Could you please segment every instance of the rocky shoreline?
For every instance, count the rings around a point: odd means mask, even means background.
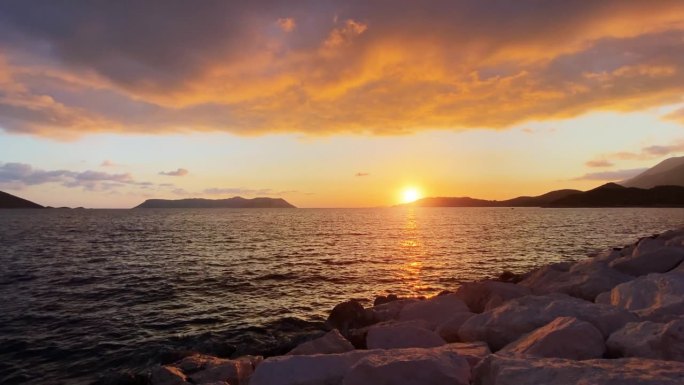
[[[219,384],[224,385],[286,385],[457,384],[461,385],[590,384],[653,385],[684,384],[684,232],[684,228],[641,239],[628,247],[607,250],[580,261],[549,265],[521,276],[503,274],[500,279],[466,283],[453,292],[445,292],[429,299],[378,297],[373,307],[365,308],[355,300],[341,303],[332,310],[326,324],[330,330],[327,334],[301,344],[285,355],[266,358],[255,356],[226,359],[204,355],[190,355],[170,365],[161,365],[150,369],[145,382],[155,385]]]

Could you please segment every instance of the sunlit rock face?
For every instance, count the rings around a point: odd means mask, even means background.
[[[468,384],[471,376],[471,363],[481,360],[488,352],[483,345],[475,344],[450,344],[434,348],[422,348],[357,350],[341,354],[334,354],[299,356],[282,356],[269,358],[259,365],[250,379],[250,385],[300,385],[385,383],[390,384],[441,384],[447,383]],[[402,367],[411,367],[412,371],[401,371],[404,377],[397,377],[393,374]]]
[[[463,300],[472,312],[478,313],[495,308],[509,300],[531,294],[530,289],[523,286],[505,282],[491,281],[486,281],[464,283],[459,288],[454,295]]]
[[[607,305],[600,305],[562,294],[557,293],[544,296],[527,296],[512,300],[496,308],[468,319],[459,330],[459,338],[463,341],[486,341],[492,350],[496,351],[519,338],[523,335],[543,326],[558,317],[573,317],[588,322],[597,328],[605,338],[628,322],[636,320],[636,316],[626,311]]]
[[[323,336],[313,340],[302,343],[286,354],[289,355],[300,355],[323,354],[343,353],[349,351],[354,350],[354,346],[343,336],[340,333],[336,328]]]
[[[471,311],[466,304],[454,294],[447,294],[438,296],[422,301],[406,304],[400,311],[398,318],[401,321],[422,320],[428,323],[431,329],[435,329],[442,323],[449,320],[453,316],[458,313]]]
[[[152,369],[150,377],[150,381],[152,385],[177,385],[227,383],[233,385],[247,385],[250,377],[254,371],[254,368],[262,361],[261,357],[246,356],[238,359],[224,359],[211,356],[197,354],[186,357],[172,365],[163,366],[159,366]]]
[[[542,384],[565,385],[592,384],[649,385],[681,385],[684,381],[684,363],[672,361],[666,361],[643,359],[618,359],[608,360],[604,359],[579,361],[554,358],[517,357],[494,354],[489,356],[478,365],[474,372],[474,385],[538,385]]]
[[[592,301],[601,293],[611,289],[617,285],[630,280],[635,277],[611,268],[605,263],[589,260],[595,263],[582,263],[569,266],[552,265],[539,269],[523,280],[519,285],[529,288],[534,294],[564,293],[576,297]]]
[[[570,317],[559,317],[542,327],[537,329],[530,333],[525,335],[501,349],[498,353],[515,355],[564,358],[576,360],[582,360],[596,358],[601,358],[605,350],[604,338],[600,331],[589,323]]]
[[[639,357],[664,360],[684,361],[684,317],[665,323],[656,323],[648,321],[636,323],[629,323],[622,328],[611,335],[606,343],[609,351],[613,356],[626,357]]]
[[[603,294],[597,298],[597,302],[607,304],[633,312],[643,319],[659,322],[666,322],[684,316],[684,271],[673,271],[663,274],[650,274],[619,285],[612,289],[609,293]]]

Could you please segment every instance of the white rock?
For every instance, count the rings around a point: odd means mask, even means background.
[[[418,327],[412,324],[393,323],[391,324],[380,324],[370,327],[366,339],[367,349],[392,349],[417,347],[422,348],[437,347],[447,343],[439,335],[432,331],[424,328]]]
[[[470,310],[465,303],[454,294],[448,294],[435,297],[425,300],[407,304],[401,309],[398,319],[402,321],[419,320],[423,320],[429,323],[430,327],[434,330],[441,324],[451,318],[457,313],[468,312]]]
[[[605,350],[604,338],[600,331],[589,323],[570,317],[560,317],[528,334],[502,348],[498,353],[503,354],[526,355],[541,357],[551,357],[581,360],[596,358],[601,358]]]
[[[606,343],[611,354],[623,357],[640,357],[664,360],[684,361],[684,319],[679,319],[664,323],[655,323],[650,321],[635,323],[629,323],[622,328],[611,335]]]
[[[357,350],[340,354],[304,355],[281,356],[268,358],[258,365],[250,380],[249,385],[316,385],[341,384],[344,377],[351,367],[364,358],[372,356],[381,356],[385,357],[400,356],[404,354],[410,354],[416,356],[438,354],[452,355],[456,354],[466,359],[468,363],[472,365],[490,353],[482,343],[473,344],[449,344],[434,348],[425,348]]]
[[[577,361],[573,360],[553,358],[519,357],[494,354],[484,359],[475,369],[473,384],[478,385],[679,385],[684,384],[684,363],[669,361],[630,358],[626,359],[604,359]]]
[[[529,288],[533,293],[538,294],[562,293],[588,300],[593,302],[597,295],[611,289],[621,283],[634,279],[634,277],[610,268],[607,264],[599,260],[589,258],[572,266],[566,271],[560,270],[551,266],[536,271],[519,283],[519,285]]]
[[[591,323],[606,337],[629,322],[636,321],[636,316],[626,311],[605,304],[597,304],[558,293],[544,296],[528,296],[514,299],[496,308],[469,318],[460,328],[458,334],[461,341],[485,341],[495,351],[514,341],[523,335],[532,331],[552,321],[556,318],[565,316],[572,317]]]
[[[496,307],[509,300],[531,294],[530,288],[510,283],[489,280],[462,284],[456,292],[455,296],[463,300],[472,312],[479,313]]]
[[[644,319],[659,322],[666,322],[684,315],[684,272],[675,271],[662,274],[653,273],[619,285],[612,289],[609,295],[601,295],[597,300],[601,303],[608,303],[616,307],[632,311]]]
[[[286,354],[291,355],[301,355],[322,354],[343,353],[349,351],[354,350],[354,346],[343,336],[339,332],[336,328],[322,336],[310,341],[305,342],[299,345]]]
[[[181,370],[175,367],[171,366],[157,366],[152,369],[150,373],[150,381],[151,385],[191,385]]]
[[[437,334],[441,337],[447,342],[459,342],[458,331],[463,324],[470,318],[475,315],[475,313],[467,312],[463,312],[461,313],[456,313],[452,318],[445,322],[439,325],[436,330]]]
[[[637,255],[617,259],[610,263],[611,267],[624,273],[636,276],[639,276],[651,273],[665,273],[677,267],[684,259],[684,248],[668,247],[664,247],[645,253],[641,253]]]
[[[371,355],[359,361],[345,374],[342,385],[441,385],[445,384],[466,385],[470,384],[471,369],[466,359],[453,352],[436,350],[396,350],[384,355]]]

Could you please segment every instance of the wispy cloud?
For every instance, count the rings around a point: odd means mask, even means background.
[[[364,172],[358,172],[354,175],[357,177],[365,177],[370,175],[370,173]]]
[[[614,164],[608,160],[604,158],[600,158],[602,159],[596,159],[588,161],[584,164],[588,167],[597,168],[607,167],[611,167],[615,165]]]
[[[100,165],[100,167],[120,167],[122,166],[110,160],[104,160]]]
[[[37,169],[28,164],[22,163],[0,163],[0,186],[17,189],[27,186],[38,185],[50,183],[56,183],[68,188],[81,188],[94,191],[109,190],[126,186],[132,186],[143,189],[161,186],[152,182],[135,180],[131,174],[127,173],[123,173],[115,174],[90,170],[83,171],[59,170],[47,170]]]
[[[642,161],[658,159],[667,156],[673,156],[684,152],[684,139],[668,144],[660,145],[650,145],[642,147],[639,151],[626,151],[603,154],[593,160],[588,161],[586,165],[590,167],[609,167],[614,164],[609,159],[618,160],[637,160]]]
[[[173,171],[163,172],[165,171],[159,172],[159,175],[170,176],[175,176],[179,177],[181,176],[185,176],[189,174],[189,172],[187,169],[181,168],[176,169],[178,170]]]
[[[586,180],[609,181],[619,181],[631,178],[647,170],[647,168],[641,168],[637,169],[631,169],[588,173],[579,177],[572,179],[575,180]]]

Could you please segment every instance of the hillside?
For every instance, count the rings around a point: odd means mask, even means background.
[[[539,196],[523,196],[507,200],[500,201],[492,200],[485,200],[467,197],[440,197],[424,198],[409,204],[410,206],[424,207],[538,207],[547,205],[554,201],[568,196],[573,194],[582,193],[578,190],[565,189],[553,191]]]
[[[0,209],[11,208],[13,209],[18,208],[44,208],[42,206],[30,201],[10,194],[0,191]]]
[[[156,199],[149,199],[134,208],[296,208],[282,198],[256,198],[250,199],[239,197],[232,197],[234,198],[212,200],[210,199],[195,198],[174,200]]]
[[[649,189],[658,186],[684,186],[684,156],[680,157],[673,157],[663,161],[633,178],[619,183],[623,186],[628,187],[635,187],[645,189]]]
[[[613,183],[608,183],[592,190],[577,194],[574,194],[550,203],[546,207],[684,207],[684,187],[680,186],[659,186],[649,189],[643,189],[632,187],[626,187]]]

